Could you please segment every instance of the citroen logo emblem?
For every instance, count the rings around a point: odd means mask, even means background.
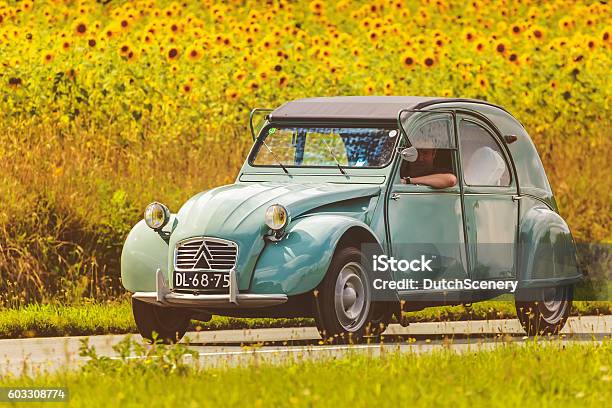
[[[193,258],[195,261],[192,269],[210,269],[210,266],[208,260],[212,258],[206,247],[204,241]]]

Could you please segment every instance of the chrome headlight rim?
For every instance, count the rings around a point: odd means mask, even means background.
[[[289,222],[290,219],[288,210],[284,206],[280,204],[272,204],[267,208],[265,213],[264,222],[268,228],[277,233],[283,231]],[[278,216],[283,221],[278,223]]]
[[[155,201],[147,205],[144,212],[144,219],[147,226],[155,231],[158,231],[168,224],[171,214],[169,208],[163,204]]]

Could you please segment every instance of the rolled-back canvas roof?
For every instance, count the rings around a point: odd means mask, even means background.
[[[437,103],[457,101],[467,101],[491,105],[484,101],[477,100],[435,97],[409,96],[340,96],[338,97],[320,97],[300,99],[288,102],[274,110],[270,115],[271,121],[308,120],[315,120],[328,121],[339,120],[380,121],[397,120],[399,112],[404,109],[416,109]]]

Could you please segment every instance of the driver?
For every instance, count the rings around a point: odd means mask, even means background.
[[[437,149],[426,148],[428,149],[418,149],[418,156],[416,161],[408,165],[408,177],[401,178],[402,183],[407,184],[420,184],[429,186],[438,189],[446,188],[454,186],[457,182],[456,176],[445,169],[442,169],[434,167],[434,160],[436,155]]]

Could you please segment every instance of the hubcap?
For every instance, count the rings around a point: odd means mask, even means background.
[[[556,288],[548,288],[543,290],[542,295],[542,303],[547,312],[542,316],[544,320],[551,324],[556,324],[564,315],[570,304],[568,301],[568,292],[567,288],[561,287]]]
[[[557,298],[557,290],[554,288],[548,288],[543,291],[543,302],[546,309],[550,311],[554,311],[558,309],[560,304],[560,300],[558,299]]]
[[[370,304],[369,296],[370,296],[366,281],[366,277],[362,267],[357,262],[352,262],[345,265],[338,275],[335,287],[335,309],[338,320],[342,327],[348,331],[355,331],[361,328],[367,316]]]

